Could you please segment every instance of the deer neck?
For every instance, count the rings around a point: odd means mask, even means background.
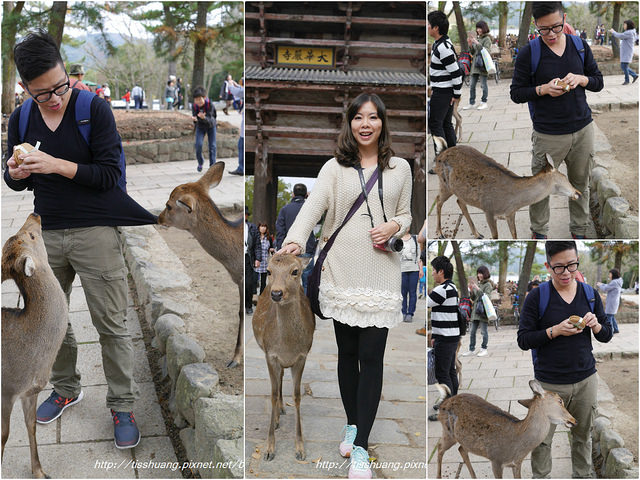
[[[550,423],[545,413],[541,402],[533,402],[529,408],[527,416],[518,423],[517,427],[514,431],[513,445],[520,447],[520,450],[529,452],[541,443],[549,432]]]
[[[222,263],[230,273],[237,269],[231,267],[234,261],[241,257],[243,220],[235,222],[227,220],[209,197],[206,202],[202,202],[203,207],[197,210],[197,220],[194,227],[189,230],[208,253]],[[236,283],[242,279],[233,278]],[[242,276],[241,270],[238,275]]]
[[[24,300],[24,313],[27,317],[32,319],[39,318],[45,319],[48,313],[57,312],[61,309],[67,308],[66,297],[52,271],[48,270],[39,272],[34,276],[19,279],[16,283]]]
[[[553,182],[546,181],[549,173],[542,171],[532,176],[526,177],[521,177],[515,180],[515,184],[511,194],[524,205],[529,205],[537,202],[545,198],[550,195],[553,189]]]

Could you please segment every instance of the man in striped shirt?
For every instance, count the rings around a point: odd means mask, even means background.
[[[448,147],[456,146],[456,136],[452,122],[453,106],[454,102],[458,102],[460,98],[463,77],[457,62],[457,57],[453,45],[447,36],[449,25],[446,15],[440,11],[433,11],[428,14],[428,33],[436,41],[432,46],[432,51],[429,71],[430,85],[432,92],[430,100],[428,125],[432,136],[445,137]]]
[[[431,261],[432,269],[432,277],[437,285],[427,297],[427,307],[431,308],[432,345],[435,353],[435,373],[438,383],[447,384],[452,396],[458,393],[458,380],[455,367],[455,357],[460,337],[460,331],[458,325],[458,292],[452,281],[454,267],[446,256],[439,256]],[[428,420],[437,420],[437,415],[431,415]]]

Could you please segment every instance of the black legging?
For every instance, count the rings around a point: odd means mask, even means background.
[[[368,446],[368,439],[377,411],[381,395],[383,376],[383,361],[388,331],[388,328],[366,327],[353,327],[334,320],[334,327],[338,350],[338,379],[341,396],[346,415],[348,424],[357,426],[357,433],[354,444],[367,450]]]
[[[266,286],[267,278],[268,274],[267,272],[263,272],[259,274],[260,278],[260,285],[259,294],[263,294],[262,293]]]

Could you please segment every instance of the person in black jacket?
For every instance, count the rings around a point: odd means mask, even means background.
[[[561,396],[566,408],[578,422],[571,430],[570,440],[573,478],[591,478],[591,431],[593,412],[597,405],[597,394],[598,380],[596,375],[595,360],[592,354],[592,336],[601,343],[609,342],[613,335],[611,327],[607,322],[600,295],[594,291],[593,312],[584,288],[576,279],[579,263],[578,252],[574,241],[548,241],[545,245],[547,261],[545,265],[551,277],[549,284],[549,297],[547,306],[541,305],[541,286],[530,291],[522,307],[517,338],[518,346],[524,350],[534,349],[534,374],[545,390],[555,392]],[[552,468],[551,447],[556,425],[551,425],[548,436],[531,454],[533,478],[547,478]],[[581,316],[587,325],[582,329],[576,328],[568,318],[573,315]]]
[[[299,183],[294,185],[292,200],[280,210],[276,222],[276,250],[280,250],[283,241],[286,237],[291,226],[294,222],[307,196],[307,188],[305,184]],[[317,243],[315,236],[311,233],[306,243],[305,252],[301,257],[307,257],[311,258],[302,275],[302,282],[305,294],[307,290],[308,279],[313,269],[314,265],[313,259]]]
[[[260,247],[259,236],[258,230],[255,224],[248,221],[249,211],[247,205],[245,207],[244,251],[245,253],[245,310],[247,314],[253,314],[253,308],[252,297],[256,290],[256,275],[254,269],[259,268],[262,257],[262,251]]]
[[[20,84],[32,99],[24,138],[20,138],[19,121],[24,104],[13,112],[8,122],[7,163],[4,179],[9,188],[17,191],[34,190],[34,211],[41,216],[44,241],[50,265],[68,300],[76,273],[80,277],[93,324],[99,333],[105,375],[108,385],[106,405],[112,412],[116,448],[133,448],[140,440],[140,434],[132,412],[139,391],[133,378],[134,360],[132,339],[126,325],[127,305],[127,272],[117,225],[157,224],[157,218],[142,208],[117,185],[122,173],[119,165],[121,144],[112,112],[108,104],[96,95],[90,103],[91,131],[88,144],[78,129],[75,107],[80,90],[70,89],[70,82],[56,43],[50,35],[41,31],[28,34],[14,49],[14,59],[21,79]],[[70,321],[65,336],[52,369],[50,380],[54,388],[49,398],[38,407],[36,416],[39,424],[52,423],[64,410],[82,399],[81,378],[76,366],[78,348]],[[13,146],[23,143],[40,144],[39,149],[19,156],[22,162],[19,166],[13,157]]]
[[[202,148],[204,140],[204,136],[208,135],[209,161],[209,166],[212,166],[216,161],[216,120],[217,116],[215,107],[211,101],[207,96],[204,87],[198,86],[193,91],[194,99],[192,109],[192,119],[195,125],[195,147],[198,166],[196,171],[201,172],[203,167],[204,159],[202,155]]]
[[[583,194],[578,200],[569,199],[570,232],[574,238],[585,238],[587,228],[590,222],[589,199],[589,182],[593,166],[594,138],[591,111],[586,100],[586,90],[597,92],[603,88],[603,79],[588,43],[578,39],[584,54],[584,61],[571,36],[562,33],[566,18],[561,2],[533,2],[532,13],[539,36],[531,42],[539,44],[540,56],[537,68],[532,73],[532,54],[531,43],[522,47],[516,58],[510,92],[512,101],[519,103],[529,102],[533,124],[532,143],[533,147],[532,164],[532,174],[536,174],[547,165],[546,153],[552,157],[555,168],[565,161],[569,182]],[[547,237],[549,217],[549,197],[529,206],[530,225],[533,238],[543,239]],[[556,84],[559,79],[568,85],[568,90]]]

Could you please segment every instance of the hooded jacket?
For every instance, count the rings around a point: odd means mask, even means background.
[[[605,314],[610,315],[614,315],[617,313],[619,306],[623,280],[621,278],[617,278],[606,284],[600,285],[599,289],[607,294],[606,301],[605,310]]]

